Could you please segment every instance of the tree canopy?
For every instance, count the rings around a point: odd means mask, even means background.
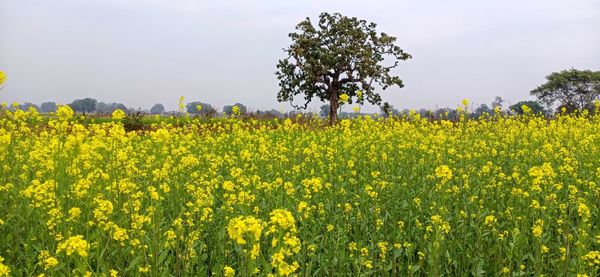
[[[97,101],[96,99],[89,98],[85,98],[83,99],[77,99],[72,102],[72,103],[68,105],[76,112],[89,113],[94,111],[98,102]]]
[[[375,24],[352,17],[344,16],[338,13],[321,13],[315,26],[308,17],[296,26],[296,32],[288,34],[293,43],[283,50],[288,56],[278,62],[276,75],[279,81],[280,90],[276,98],[281,102],[288,101],[296,108],[305,109],[313,97],[330,103],[330,119],[332,123],[336,121],[340,95],[345,94],[349,96],[348,103],[355,101],[361,104],[365,101],[377,105],[381,105],[382,100],[380,95],[375,92],[375,86],[380,87],[384,90],[391,86],[403,87],[403,82],[399,77],[391,75],[391,70],[399,65],[399,61],[408,59],[412,56],[405,52],[399,47],[395,45],[396,38],[384,33],[377,33]],[[303,95],[304,104],[298,105],[294,104],[294,98],[299,95]],[[386,65],[384,61],[390,63]]]
[[[40,105],[40,112],[47,113],[51,112],[55,112],[57,109],[57,104],[54,102],[45,102]]]
[[[149,112],[151,113],[149,114],[161,114],[165,112],[165,106],[159,103],[152,106],[152,107]]]
[[[530,92],[542,102],[550,107],[556,104],[566,108],[571,111],[576,109],[580,111],[594,105],[593,101],[600,99],[600,71],[598,71],[570,69],[552,73],[546,77],[546,82]]]
[[[529,108],[533,114],[542,114],[546,113],[544,108],[539,102],[535,101],[521,101],[511,106],[510,105],[509,110],[513,111],[518,114],[523,114],[524,112],[523,106],[525,106]]]
[[[193,102],[191,102],[186,105],[186,111],[191,114],[202,115],[210,115],[216,113],[216,110],[209,104],[197,101]]]
[[[247,112],[247,107],[244,105],[240,103],[236,103],[233,105],[225,105],[223,108],[223,113],[229,116],[230,114],[231,116],[234,112],[233,111],[234,107],[237,107],[239,115],[240,114],[246,114]]]
[[[128,110],[127,108],[124,104],[120,103],[108,103],[100,102],[96,104],[95,111],[96,113],[107,114],[112,114],[115,110],[119,109],[125,112],[129,111]]]

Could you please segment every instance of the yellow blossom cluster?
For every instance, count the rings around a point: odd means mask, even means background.
[[[431,120],[413,113],[399,117],[357,116],[329,127],[324,120],[305,115],[279,119],[192,116],[184,114],[185,106],[181,98],[181,116],[143,117],[144,128],[131,130],[120,110],[105,118],[87,118],[62,105],[54,113],[42,114],[34,109],[19,110],[17,105],[0,107],[0,237],[0,276],[163,276],[309,276],[316,275],[371,276],[508,275],[531,276],[597,276],[600,272],[600,113],[591,111],[545,118],[530,113],[517,116],[495,113],[473,121],[460,112],[456,117]],[[466,101],[459,106],[466,111],[470,103]]]

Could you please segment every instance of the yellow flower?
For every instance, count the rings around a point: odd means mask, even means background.
[[[532,228],[532,233],[534,236],[535,237],[541,237],[541,236],[543,232],[544,221],[540,219],[538,219],[535,223],[533,227]]]
[[[349,95],[345,94],[341,94],[339,97],[339,103],[342,104],[347,103],[349,100]]]
[[[11,272],[8,266],[3,264],[4,258],[0,256],[0,275],[1,277],[6,276],[10,276],[10,272]]]
[[[252,239],[255,241],[259,241],[262,232],[263,226],[261,221],[251,216],[239,216],[230,220],[228,225],[227,230],[230,239],[234,240],[237,244],[244,245],[247,243],[247,239]]]
[[[404,229],[405,225],[405,222],[403,221],[398,221],[397,224],[399,229]]]
[[[439,215],[434,215],[430,218],[433,225],[444,233],[448,234],[451,228],[448,222],[444,221],[442,217]]]
[[[489,215],[487,216],[486,216],[484,220],[485,224],[485,225],[492,226],[496,221],[496,219],[494,215]]]
[[[184,114],[185,110],[184,96],[180,96],[179,101],[179,112]]]
[[[590,217],[590,213],[591,213],[589,208],[588,207],[585,203],[579,203],[578,206],[578,215],[584,219],[585,220],[586,220]]]
[[[228,180],[223,182],[222,187],[225,191],[233,192],[234,190],[234,183],[231,181]]]
[[[73,117],[74,113],[70,106],[66,105],[62,105],[60,106],[59,106],[56,113],[59,119],[65,121]]]
[[[590,251],[585,255],[583,256],[583,260],[586,261],[588,265],[592,267],[597,266],[595,267],[600,266],[600,252],[598,251]]]
[[[83,257],[87,257],[88,253],[89,245],[85,239],[80,235],[76,235],[78,236],[73,236],[69,238],[63,242],[59,244],[57,249],[57,253],[65,252],[69,256],[76,252],[79,256]]]
[[[126,115],[124,111],[120,109],[115,109],[117,110],[114,110],[111,116],[114,119],[120,119],[125,118]]]
[[[388,243],[386,242],[378,242],[377,245],[380,251],[379,257],[382,259],[385,259],[388,249]]]
[[[232,268],[228,266],[225,266],[224,269],[224,276],[227,277],[231,277],[235,276],[235,270]]]
[[[327,227],[327,231],[330,232],[334,230],[334,226],[330,224],[328,224]]]
[[[72,207],[74,208],[69,209],[68,214],[69,212],[69,220],[71,221],[75,220],[79,217],[81,213],[81,209],[77,207]]]
[[[0,71],[0,85],[1,85],[5,82],[6,78],[6,76],[4,72]]]
[[[361,247],[360,253],[361,251],[361,256],[365,257],[369,255],[369,251],[368,248],[364,247],[362,249]]]
[[[165,248],[173,248],[175,245],[177,236],[175,232],[173,230],[169,230],[165,232],[166,241],[165,242]]]
[[[563,261],[567,259],[566,258],[567,251],[565,247],[560,247],[559,250],[561,254],[561,258],[559,258]]]
[[[235,115],[239,115],[240,113],[240,108],[236,105],[235,104],[232,108],[232,114]]]
[[[421,205],[421,199],[417,197],[413,198],[413,203],[418,207],[422,206]]]
[[[149,272],[151,267],[150,265],[145,265],[147,266],[138,266],[138,272],[143,273],[147,273]]]
[[[127,230],[119,227],[119,226],[115,224],[112,228],[112,238],[116,241],[122,242],[128,239],[129,239],[129,237],[127,233]]]
[[[58,260],[50,255],[49,251],[45,250],[42,250],[40,253],[39,257],[38,255],[39,264],[43,266],[44,268],[44,270],[48,270],[50,268],[54,267],[59,264]]]
[[[469,105],[469,100],[465,98],[465,99],[462,100],[462,104],[465,108],[466,107]]]
[[[295,219],[292,214],[288,211],[284,209],[274,209],[270,214],[270,220],[269,224],[270,224],[269,232],[274,232],[278,229],[283,230],[290,230],[294,232],[296,231]]]
[[[357,249],[357,243],[355,242],[350,242],[348,246],[349,251],[356,251]]]
[[[437,177],[444,181],[446,181],[452,178],[452,170],[446,165],[440,165],[442,166],[438,166],[435,170],[435,173]]]

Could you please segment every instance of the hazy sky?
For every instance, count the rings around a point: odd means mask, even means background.
[[[420,108],[453,107],[465,97],[476,103],[490,103],[497,94],[511,103],[530,98],[529,91],[542,83],[548,73],[570,68],[600,70],[600,0],[514,0],[492,1],[471,0],[437,1],[402,0],[370,1],[346,0],[338,1],[296,0],[233,1],[189,0],[0,0],[0,70],[6,72],[8,79],[0,93],[0,101],[39,102],[51,100],[66,104],[76,98],[92,97],[105,102],[122,102],[131,107],[148,108],[155,103],[163,103],[169,109],[176,109],[179,96],[210,103],[220,109],[223,105],[241,102],[254,109],[289,109],[288,103],[276,103],[278,87],[274,73],[277,60],[283,57],[282,49],[289,44],[288,33],[294,30],[295,25],[306,17],[316,18],[320,12],[339,12],[378,23],[378,30],[398,37],[398,45],[413,56],[412,60],[402,62],[396,72],[404,80],[405,88],[385,90],[382,94],[384,100],[399,108]]]

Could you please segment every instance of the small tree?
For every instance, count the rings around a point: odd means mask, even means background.
[[[600,71],[595,72],[588,70],[581,71],[573,69],[552,73],[546,77],[547,82],[531,91],[531,94],[535,96],[549,107],[551,107],[556,103],[570,110],[578,109],[580,111],[590,106],[593,101],[600,99]]]
[[[355,96],[358,103],[363,104],[364,100],[376,105],[381,105],[381,96],[375,92],[375,86],[379,86],[384,90],[391,86],[403,87],[402,81],[399,77],[390,75],[391,70],[399,65],[399,61],[412,58],[395,44],[396,38],[383,33],[376,33],[376,24],[338,14],[321,13],[316,27],[308,17],[296,26],[297,32],[288,34],[293,43],[284,50],[288,57],[278,62],[276,75],[279,81],[280,90],[277,96],[278,102],[288,101],[297,109],[305,109],[310,101],[315,97],[323,101],[328,101],[330,106],[329,118],[331,123],[336,122],[340,95],[345,94],[349,96],[349,104]],[[302,95],[305,101],[304,105],[294,105],[293,100],[296,95]],[[384,66],[384,60],[392,63]]]
[[[325,104],[320,107],[319,115],[322,117],[329,117],[330,110],[330,106],[329,104]]]
[[[93,112],[95,110],[97,103],[98,103],[96,99],[89,98],[85,98],[83,99],[77,99],[72,102],[72,103],[68,105],[76,112],[87,113]]]
[[[524,112],[523,108],[522,108],[524,105],[531,109],[532,113],[535,114],[540,114],[540,115],[545,113],[545,109],[544,108],[539,102],[535,101],[521,101],[509,107],[509,110],[511,110],[518,114],[523,114]]]
[[[457,113],[456,109],[446,108],[439,108],[441,109],[437,109],[434,113],[434,118],[437,119],[446,119],[453,120],[457,118]]]
[[[36,108],[34,109],[39,110],[39,107],[35,104],[28,102],[26,102],[22,104],[19,107],[19,109],[24,110],[24,111],[29,109],[31,107]]]
[[[233,107],[238,107],[240,115],[241,114],[246,114],[247,112],[247,107],[244,105],[240,103],[236,103],[233,105],[227,105],[223,107],[223,113],[229,116],[232,114],[233,114]]]
[[[153,115],[157,114],[161,114],[165,112],[165,110],[164,105],[163,105],[159,103],[157,104],[155,104],[150,110],[150,114],[154,114]]]
[[[96,110],[95,108],[96,113],[107,114],[112,114],[115,110],[119,109],[125,112],[129,111],[128,110],[126,106],[124,104],[120,103],[108,103],[100,102],[96,104]]]
[[[45,102],[40,105],[40,112],[45,113],[55,112],[57,110],[57,106],[55,102]]]
[[[204,103],[197,101],[193,102],[191,102],[186,105],[186,111],[191,114],[200,115],[210,115],[215,113],[216,111],[210,104]]]
[[[491,108],[486,104],[482,104],[478,107],[477,107],[471,115],[474,118],[478,118],[482,116],[484,114],[492,115],[493,113],[493,109]]]
[[[501,97],[499,96],[495,96],[495,98],[493,102],[491,103],[492,109],[499,107],[501,108],[504,105],[502,104],[506,101]]]

